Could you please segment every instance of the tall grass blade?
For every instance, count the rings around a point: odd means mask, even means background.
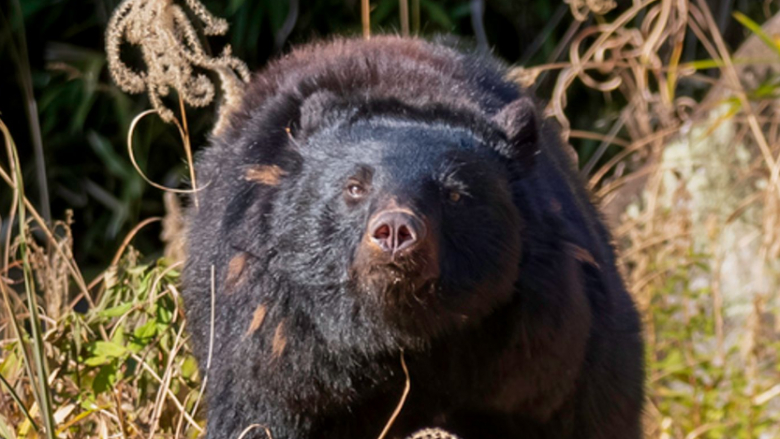
[[[26,103],[25,108],[29,122],[31,139],[34,151],[36,176],[39,192],[39,199],[41,212],[45,220],[50,223],[52,219],[51,215],[48,183],[42,136],[37,103],[33,89],[33,82],[26,39],[23,13],[18,0],[12,2],[12,13],[18,14],[18,22],[20,27],[18,31],[18,44],[13,37],[13,26],[7,21],[0,10],[0,16],[7,27],[9,35],[9,43],[11,59],[16,63],[18,81]]]
[[[39,404],[46,431],[46,438],[55,439],[54,420],[49,386],[44,347],[44,342],[38,312],[38,307],[34,289],[34,283],[27,245],[27,229],[24,188],[18,152],[8,129],[0,119],[0,130],[5,135],[11,157],[9,158],[11,167],[16,179],[17,205],[17,212],[19,228],[19,251],[22,257],[25,292],[27,297],[29,312],[29,320],[33,345],[33,353],[38,381]],[[35,377],[30,376],[31,381],[35,383]]]
[[[734,18],[758,37],[769,47],[780,55],[780,45],[769,35],[764,31],[760,25],[741,12],[734,12],[733,14]]]
[[[0,380],[3,384],[13,399],[19,407],[31,424],[35,431],[40,431],[38,426],[27,409],[26,408],[11,384],[8,382],[2,374],[0,374]]]

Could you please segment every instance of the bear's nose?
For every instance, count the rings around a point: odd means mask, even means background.
[[[375,216],[369,225],[369,235],[372,242],[378,246],[384,251],[394,255],[404,251],[410,250],[423,240],[426,231],[424,223],[415,215],[406,211],[393,210],[382,212]]]

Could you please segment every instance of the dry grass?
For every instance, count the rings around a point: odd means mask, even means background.
[[[517,72],[529,78],[546,69],[559,69],[555,91],[547,111],[560,122],[569,138],[600,139],[601,145],[582,171],[612,220],[628,287],[634,294],[645,317],[648,369],[647,436],[664,438],[733,438],[780,437],[780,377],[776,368],[780,336],[778,290],[780,286],[778,196],[778,118],[773,104],[778,93],[771,76],[747,83],[744,68],[776,61],[777,44],[742,15],[736,17],[771,46],[759,61],[735,61],[726,47],[705,1],[640,1],[611,22],[580,30],[570,43],[568,63]],[[606,135],[570,129],[566,114],[566,92],[575,80],[604,93],[606,102],[624,100],[627,104]],[[712,58],[698,63],[680,64],[685,34],[693,33]],[[710,90],[702,103],[679,92],[686,83]],[[620,151],[599,166],[608,147],[620,147]],[[702,74],[701,67],[718,68],[717,77]],[[643,17],[637,29],[628,25]]]
[[[531,85],[543,74],[557,75],[547,114],[562,124],[564,136],[573,143],[585,138],[602,142],[582,170],[612,223],[626,279],[645,316],[648,367],[647,438],[780,438],[780,374],[776,366],[780,352],[780,203],[780,114],[776,110],[777,81],[746,81],[745,69],[774,62],[780,48],[743,17],[738,17],[773,49],[762,59],[731,57],[704,1],[640,0],[611,20],[598,16],[593,26],[577,21],[559,50],[568,50],[567,62],[515,69],[515,79]],[[199,410],[203,384],[187,344],[187,332],[178,291],[179,263],[174,255],[149,264],[132,248],[132,232],[102,274],[87,283],[71,255],[70,217],[48,227],[25,197],[10,135],[5,132],[10,168],[0,175],[17,196],[6,220],[16,228],[4,238],[0,286],[5,304],[0,316],[0,437],[53,437],[52,431],[59,437],[194,438],[204,429]],[[567,98],[574,83],[599,91],[605,103],[626,102],[619,115],[603,133],[573,129],[567,117]],[[693,33],[712,59],[681,64],[684,38]],[[575,14],[591,14],[612,2],[570,1]],[[706,99],[693,99],[689,89],[709,89]],[[87,312],[73,311],[80,298],[89,302]],[[182,121],[178,126],[186,145],[186,118],[182,109]]]

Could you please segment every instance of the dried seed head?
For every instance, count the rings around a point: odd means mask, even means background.
[[[118,6],[109,22],[106,34],[106,47],[109,69],[114,80],[121,89],[129,93],[140,93],[147,90],[151,104],[159,113],[162,119],[170,123],[174,117],[173,112],[164,106],[161,97],[167,95],[171,87],[175,88],[184,101],[194,107],[202,107],[212,102],[215,92],[214,84],[206,75],[194,73],[193,67],[214,71],[219,75],[224,97],[215,131],[223,127],[226,112],[238,105],[242,83],[248,82],[250,78],[249,70],[243,62],[231,55],[230,47],[226,46],[219,57],[209,57],[204,50],[193,26],[182,7],[171,0],[126,0]],[[202,21],[205,35],[224,35],[228,28],[227,21],[214,16],[197,0],[186,0],[186,4],[195,16]],[[120,47],[123,41],[140,47],[147,70],[140,72],[132,71],[120,58]]]
[[[563,0],[569,4],[573,15],[577,20],[582,21],[586,20],[589,11],[597,15],[603,15],[614,9],[617,5],[616,0]]]

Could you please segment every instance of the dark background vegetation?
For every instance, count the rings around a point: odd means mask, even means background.
[[[18,142],[28,194],[43,214],[63,219],[66,209],[74,209],[74,254],[87,278],[101,270],[128,231],[143,218],[165,214],[161,191],[146,184],[132,167],[126,149],[126,136],[133,117],[150,106],[145,95],[128,96],[113,85],[107,72],[103,36],[110,14],[119,2],[115,0],[3,0],[0,21],[0,112]],[[566,59],[567,31],[576,24],[567,4],[560,0],[420,0],[420,34],[454,34],[476,43],[475,33],[484,32],[489,47],[511,64],[534,65]],[[226,18],[232,24],[227,37],[210,38],[208,43],[214,52],[230,42],[235,55],[246,61],[252,70],[260,69],[269,58],[285,52],[291,45],[334,35],[360,33],[360,2],[356,0],[300,0],[294,26],[287,35],[284,28],[291,2],[283,0],[208,0],[203,3],[216,15]],[[170,186],[184,186],[184,155],[175,129],[149,117],[141,125],[135,137],[135,153],[141,166],[154,181]],[[605,104],[598,91],[575,85],[570,91],[567,113],[573,128],[604,132],[626,103]],[[738,9],[760,24],[779,8],[776,1],[752,0],[709,0],[710,7],[731,50],[745,39],[747,32],[730,14]],[[372,32],[395,32],[399,30],[398,0],[372,0]],[[213,108],[187,111],[195,149],[204,144],[213,120]],[[159,224],[146,228],[134,243],[148,257],[160,255]],[[690,34],[681,62],[709,58]],[[588,160],[598,141],[574,140],[582,164]],[[555,77],[551,73],[537,82],[539,98],[548,98]],[[6,212],[13,192],[5,186],[0,192],[0,209]],[[483,20],[473,20],[472,9],[475,5],[484,7]],[[33,140],[39,130],[42,141],[42,156],[36,152]],[[682,92],[698,98],[704,92],[691,85]],[[624,0],[607,16],[617,15],[632,3]],[[40,189],[45,180],[50,210],[46,208],[46,193]],[[37,122],[29,116],[36,113],[31,97],[37,105]],[[592,16],[582,27],[602,18]]]

